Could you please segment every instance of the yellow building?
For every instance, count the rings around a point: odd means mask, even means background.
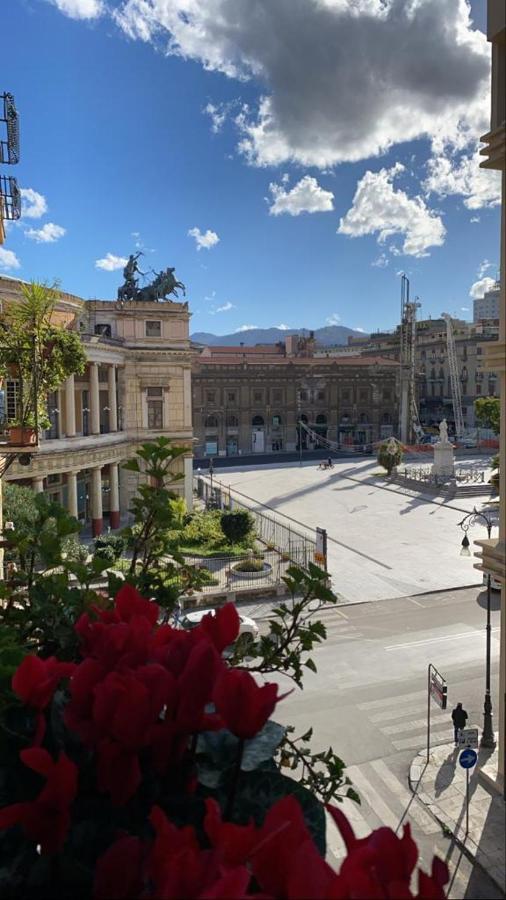
[[[35,491],[43,491],[62,504],[97,536],[106,525],[116,529],[128,511],[137,487],[137,474],[123,471],[121,464],[131,457],[141,443],[163,435],[182,445],[192,447],[191,390],[191,355],[189,333],[189,311],[186,303],[168,302],[132,302],[121,304],[109,301],[86,301],[60,291],[56,314],[79,331],[88,358],[84,374],[70,377],[49,399],[50,428],[44,433],[29,465],[24,467],[17,461],[6,471],[6,480],[32,486]],[[0,277],[0,300],[2,304],[20,301],[20,281]],[[192,452],[181,462],[185,476],[180,489],[190,507],[192,495]],[[6,418],[15,416],[16,382],[6,380],[2,398]]]
[[[499,320],[499,341],[484,346],[484,367],[498,373],[500,380],[501,431],[500,436],[500,488],[499,537],[489,541],[481,540],[476,542],[481,549],[481,562],[477,567],[491,573],[502,582],[501,602],[499,716],[498,774],[497,781],[498,787],[504,787],[506,742],[506,281],[505,277],[506,263],[506,27],[506,6],[503,0],[488,0],[487,25],[487,36],[492,45],[491,126],[489,132],[480,139],[487,145],[480,151],[485,158],[480,166],[502,171],[502,202],[500,251]]]

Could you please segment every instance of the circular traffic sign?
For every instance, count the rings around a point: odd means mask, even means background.
[[[465,769],[472,768],[476,763],[478,757],[476,751],[471,748],[465,748],[460,755],[459,760],[460,765]]]

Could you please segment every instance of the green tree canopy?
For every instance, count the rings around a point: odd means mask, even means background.
[[[474,402],[475,410],[475,414],[478,425],[484,428],[489,428],[499,435],[500,427],[500,401],[498,397],[480,397]]]

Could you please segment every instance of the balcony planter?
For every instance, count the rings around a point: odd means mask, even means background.
[[[37,445],[37,433],[36,429],[30,426],[10,425],[8,429],[9,437],[9,444],[16,446],[28,446],[32,447]]]

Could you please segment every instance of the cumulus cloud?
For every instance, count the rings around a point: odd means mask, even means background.
[[[382,252],[376,259],[372,261],[371,266],[375,267],[384,268],[389,265],[389,259],[385,253],[386,252]]]
[[[67,233],[65,228],[49,221],[39,229],[30,228],[24,232],[25,236],[39,243],[52,243],[57,241]]]
[[[477,274],[477,278],[480,279],[484,276],[487,270],[494,267],[494,264],[489,261],[488,259],[484,259],[478,267]]]
[[[253,165],[275,165],[290,161],[324,168],[343,161],[354,161],[380,154],[395,144],[425,136],[432,140],[439,154],[449,145],[462,149],[487,128],[490,55],[485,36],[473,27],[468,0],[343,0],[279,0],[275,2],[239,0],[125,0],[114,14],[117,23],[130,38],[151,42],[169,54],[199,61],[206,70],[218,71],[233,79],[255,79],[261,89],[259,104],[243,108],[236,121],[241,133],[240,150]]]
[[[47,202],[44,196],[38,192],[30,188],[21,188],[20,192],[22,200],[22,218],[31,218],[35,219],[40,218],[47,212]]]
[[[115,271],[124,268],[128,262],[127,258],[121,257],[108,252],[104,257],[95,261],[95,267],[107,271]]]
[[[281,185],[272,182],[268,187],[272,197],[272,202],[269,209],[269,214],[277,216],[285,213],[296,217],[303,212],[314,213],[334,210],[333,204],[334,194],[322,188],[314,177],[307,175],[299,180],[290,191]],[[285,179],[282,183],[287,184]]]
[[[102,0],[50,0],[50,2],[58,8],[65,15],[73,19],[80,20],[93,19],[99,17],[104,11],[105,7]]]
[[[14,252],[5,248],[0,246],[0,270],[18,269],[21,265],[20,261]]]
[[[402,190],[394,188],[393,181],[405,169],[399,162],[391,168],[374,173],[368,170],[358,183],[352,206],[340,221],[338,233],[354,237],[377,233],[380,245],[397,233],[404,236],[402,251],[405,254],[419,257],[428,255],[427,249],[432,246],[441,246],[444,242],[445,228],[440,217],[427,207],[423,199],[418,196],[411,198]]]
[[[336,313],[333,313],[333,314],[326,318],[326,324],[330,326],[334,325],[338,325],[341,321],[341,317]]]
[[[495,284],[495,279],[488,276],[486,276],[474,282],[471,287],[468,295],[474,299],[482,298],[486,292],[491,290]]]
[[[203,234],[198,227],[194,227],[188,230],[188,235],[195,239],[197,249],[199,252],[202,248],[209,249],[217,244],[220,240],[220,239],[216,232],[209,229]]]
[[[447,153],[430,159],[427,166],[428,174],[423,186],[427,194],[434,193],[441,197],[452,195],[460,195],[464,197],[464,206],[471,210],[495,206],[501,203],[501,173],[497,171],[479,169],[481,159],[478,148],[473,154],[455,154]]]

